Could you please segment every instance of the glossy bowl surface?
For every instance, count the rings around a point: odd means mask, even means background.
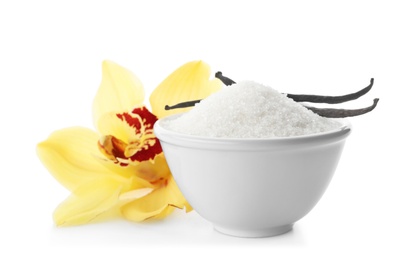
[[[306,215],[316,204],[322,196],[331,180],[339,161],[347,137],[351,131],[351,124],[347,121],[341,121],[342,126],[336,130],[317,134],[294,137],[253,139],[213,138],[188,135],[172,131],[165,127],[165,121],[180,115],[175,115],[157,121],[154,127],[155,134],[159,138],[167,161],[175,180],[185,197],[198,214],[213,224],[215,229],[222,233],[242,237],[264,237],[282,234],[291,230],[294,223]]]

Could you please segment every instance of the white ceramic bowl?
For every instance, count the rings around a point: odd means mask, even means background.
[[[351,128],[349,122],[344,121],[339,129],[330,132],[296,137],[254,139],[210,138],[182,134],[164,128],[164,120],[170,120],[171,116],[158,121],[154,127],[155,133],[160,141],[167,161],[175,180],[185,197],[198,214],[213,224],[215,229],[222,233],[242,237],[261,237],[278,235],[290,231],[294,223],[306,215],[317,203],[325,191],[336,169],[346,138],[350,134]]]

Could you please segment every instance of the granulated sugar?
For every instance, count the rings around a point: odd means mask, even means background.
[[[259,138],[282,137],[296,136],[316,133],[328,131],[338,128],[341,124],[332,119],[321,117],[289,98],[272,88],[250,81],[244,81],[227,87],[203,100],[188,112],[175,119],[168,121],[166,127],[171,130],[186,134],[211,137],[234,138]]]

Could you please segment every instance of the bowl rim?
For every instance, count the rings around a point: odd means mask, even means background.
[[[232,150],[248,148],[252,150],[259,148],[267,149],[270,148],[277,148],[279,145],[286,148],[301,146],[309,147],[311,145],[325,145],[344,140],[352,132],[352,124],[346,119],[333,119],[341,123],[341,126],[332,130],[313,134],[285,137],[252,138],[234,138],[212,137],[193,135],[177,132],[166,128],[162,125],[165,121],[172,120],[182,115],[183,113],[168,116],[158,120],[154,125],[154,132],[157,138],[162,142],[170,143],[178,146],[200,148],[211,148]]]

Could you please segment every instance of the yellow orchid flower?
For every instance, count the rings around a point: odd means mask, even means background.
[[[201,61],[187,63],[174,72],[155,89],[150,100],[154,115],[143,105],[144,97],[144,89],[139,79],[128,70],[110,61],[104,61],[102,67],[102,81],[93,103],[93,117],[97,132],[83,127],[73,127],[55,131],[44,141],[38,144],[37,153],[41,161],[49,171],[61,184],[72,192],[68,199],[58,206],[54,213],[54,220],[57,225],[76,225],[121,216],[133,221],[141,221],[152,218],[164,218],[176,208],[185,209],[187,213],[192,209],[179,190],[168,167],[158,139],[154,136],[153,127],[156,119],[171,114],[163,110],[166,104],[179,102],[193,98],[203,98],[221,88],[221,82],[217,79],[209,81],[209,66]]]

